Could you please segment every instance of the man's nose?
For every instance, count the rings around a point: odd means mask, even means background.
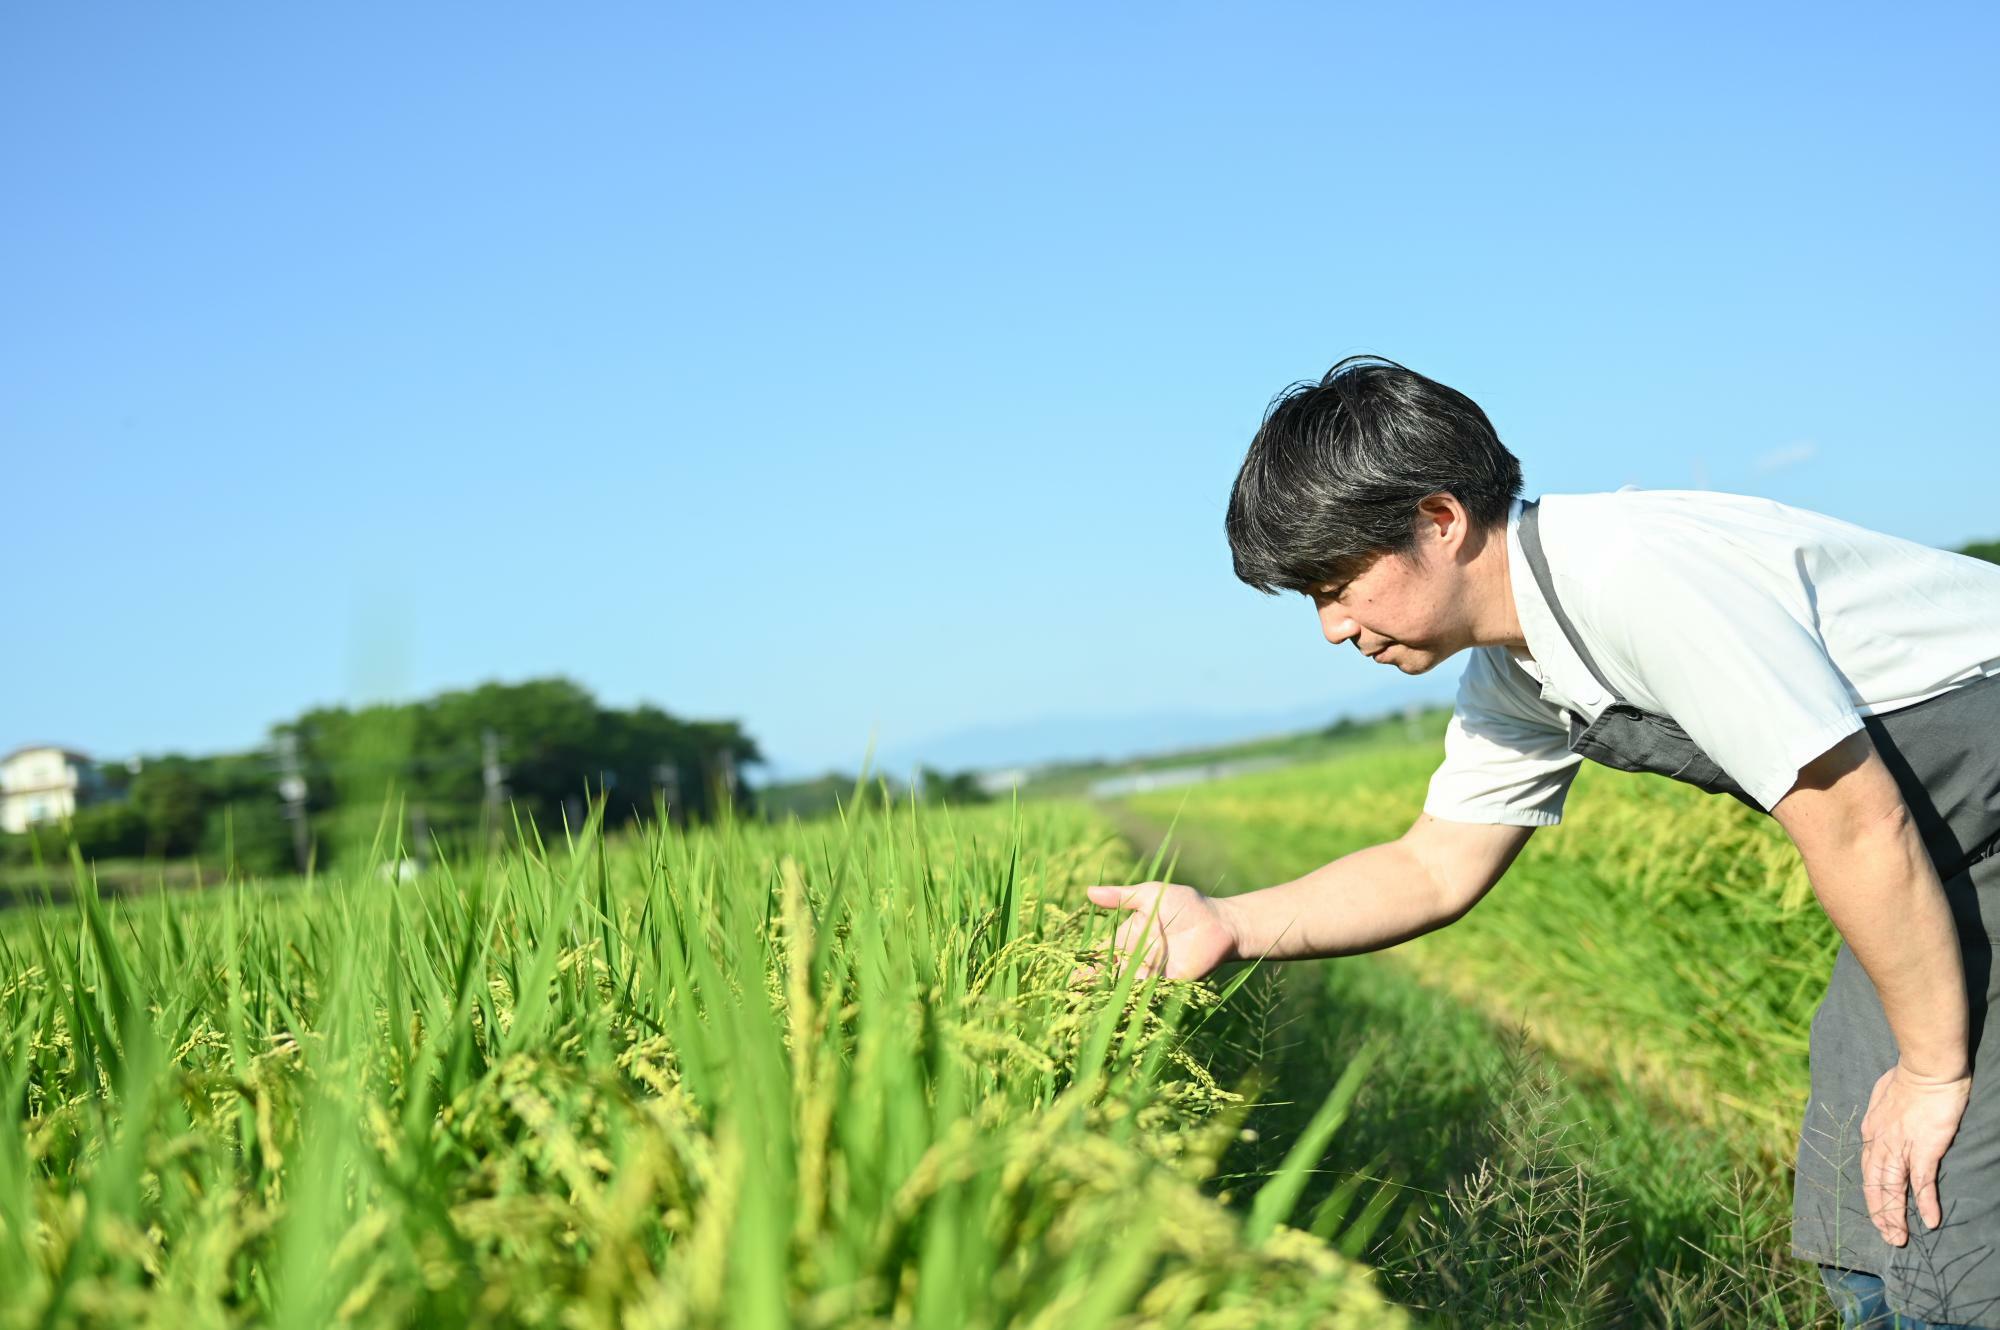
[[[1330,644],[1339,645],[1357,636],[1359,631],[1358,625],[1342,611],[1329,607],[1322,610],[1320,614],[1324,636]]]

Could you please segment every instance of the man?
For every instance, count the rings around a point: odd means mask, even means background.
[[[1128,910],[1109,946],[1145,974],[1198,978],[1225,960],[1341,956],[1388,947],[1461,918],[1501,877],[1536,827],[1557,823],[1574,770],[1585,758],[1726,793],[1777,820],[1797,846],[1817,897],[1844,940],[1811,1029],[1811,1100],[1800,1138],[1793,1212],[1793,1254],[1818,1262],[1829,1288],[1938,1324],[2000,1326],[2000,1077],[1985,1018],[2000,999],[1991,961],[2000,903],[2000,568],[1767,500],[1716,492],[1624,490],[1520,502],[1521,468],[1471,399],[1388,360],[1353,356],[1273,402],[1230,493],[1226,525],[1238,577],[1268,594],[1293,590],[1313,599],[1326,640],[1413,675],[1469,649],[1444,749],[1420,815],[1399,839],[1358,850],[1291,882],[1220,899],[1171,883],[1090,887],[1095,904]],[[1849,1296],[1851,1325],[1868,1309]]]

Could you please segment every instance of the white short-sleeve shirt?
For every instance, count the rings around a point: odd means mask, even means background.
[[[1634,707],[1671,718],[1767,812],[1792,788],[1799,768],[1863,725],[1861,717],[1895,711],[2000,670],[2000,567],[1766,499],[1711,491],[1625,489],[1617,492],[1543,496],[1537,521],[1557,600],[1610,683]],[[1580,756],[1567,748],[1567,712],[1593,721],[1612,700],[1568,643],[1519,545],[1519,500],[1508,521],[1506,556],[1526,652],[1491,645],[1471,649],[1445,739],[1445,758],[1431,778],[1424,811],[1446,820],[1533,826],[1557,823]]]

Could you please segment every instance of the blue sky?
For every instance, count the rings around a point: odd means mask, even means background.
[[[1524,462],[1529,493],[1691,485],[1768,495],[1936,545],[2000,535],[2000,441],[1990,393],[1996,350],[1995,14],[1989,7],[1729,6],[1197,6],[13,6],[0,23],[0,433],[10,578],[0,668],[0,745],[54,739],[103,755],[245,748],[302,707],[564,672],[610,701],[741,720],[785,771],[855,765],[868,741],[902,752],[965,729],[1071,716],[1338,710],[1389,685],[1449,694],[1326,645],[1305,601],[1265,598],[1233,581],[1221,524],[1228,485],[1270,396],[1357,350],[1386,354],[1474,396]]]

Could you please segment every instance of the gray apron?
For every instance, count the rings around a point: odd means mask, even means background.
[[[1989,1015],[2000,1008],[2000,988],[1991,959],[2000,931],[2000,676],[1986,676],[1909,707],[1863,719],[1864,726],[1901,789],[1951,905],[1968,989],[1972,1094],[1957,1134],[1941,1160],[1937,1179],[1943,1222],[1929,1230],[1906,1194],[1908,1240],[1902,1248],[1888,1245],[1870,1221],[1860,1176],[1860,1124],[1875,1082],[1899,1055],[1878,994],[1845,940],[1810,1028],[1810,1097],[1800,1134],[1794,1179],[1792,1250],[1799,1258],[1879,1275],[1891,1310],[1933,1321],[2000,1327],[2000,1037],[1984,1040]],[[1625,702],[1600,670],[1556,598],[1538,533],[1537,502],[1525,503],[1519,524],[1520,543],[1547,603],[1571,646],[1613,701],[1589,725],[1570,712],[1568,747],[1586,758],[1624,770],[1658,773],[1760,808],[1670,717],[1647,713]]]

